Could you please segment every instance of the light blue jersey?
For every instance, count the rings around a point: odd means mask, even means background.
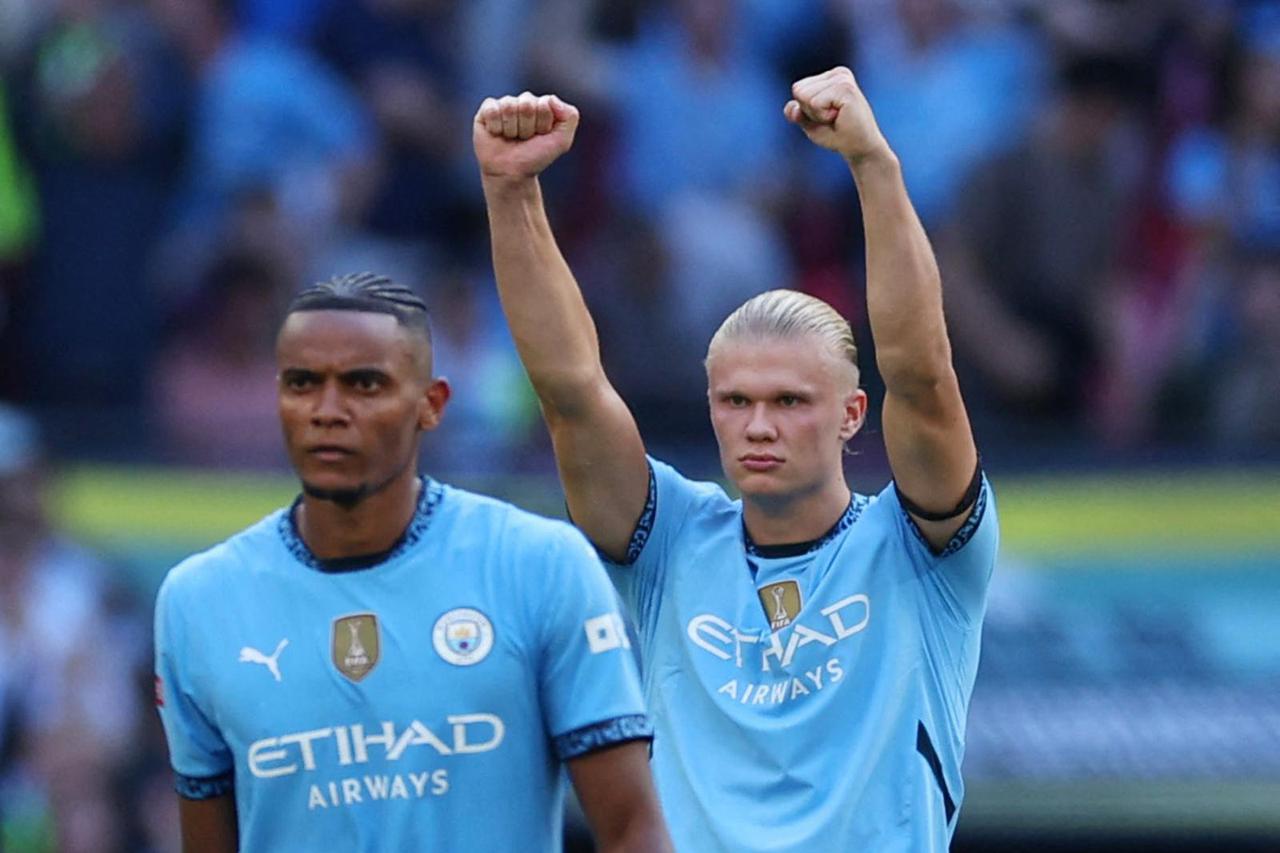
[[[635,666],[613,590],[588,543],[568,525],[527,514],[501,503],[427,480],[412,523],[394,549],[372,560],[322,564],[309,553],[285,509],[171,571],[162,585],[156,608],[157,698],[181,795],[195,799],[235,791],[242,851],[558,851],[564,783],[561,762],[602,747],[650,736]]]
[[[645,695],[654,718],[653,766],[662,804],[677,850],[687,853],[726,851],[947,851],[964,789],[960,774],[966,711],[978,663],[980,629],[998,538],[995,504],[985,479],[971,517],[940,555],[931,551],[904,510],[892,484],[875,497],[855,495],[845,515],[823,539],[797,548],[757,548],[745,536],[740,502],[731,500],[718,485],[691,482],[661,462],[651,460],[651,495],[624,564],[609,569],[633,614],[641,641]]]

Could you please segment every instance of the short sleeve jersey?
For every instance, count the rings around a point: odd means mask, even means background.
[[[242,533],[172,569],[162,585],[156,608],[157,699],[181,796],[199,799],[234,790],[242,851],[559,850],[564,781],[562,762],[607,745],[650,736],[635,666],[613,589],[591,547],[572,527],[428,480],[413,519],[398,545],[373,563],[336,566],[315,560],[296,532],[291,511],[280,510]]]
[[[967,706],[977,669],[981,623],[997,545],[996,508],[985,477],[968,521],[942,551],[931,550],[900,501],[892,483],[876,496],[854,495],[843,517],[822,539],[796,548],[757,548],[744,533],[741,503],[730,499],[718,485],[690,481],[666,464],[651,459],[650,495],[625,561],[608,568],[635,621],[640,641],[645,696],[654,719],[653,766],[661,800],[678,851],[946,851],[963,793],[960,771]]]

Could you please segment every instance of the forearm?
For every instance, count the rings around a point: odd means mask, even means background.
[[[602,374],[596,330],[577,284],[557,244],[547,218],[537,178],[484,178],[483,185],[488,211],[494,265],[500,299],[522,361],[543,404],[562,414],[570,413],[592,389]]]
[[[939,270],[930,243],[908,196],[897,157],[886,147],[851,164],[861,203],[866,243],[868,313],[876,348],[878,366],[889,390],[908,396],[915,390],[933,388],[951,372],[951,354],[944,321]]]

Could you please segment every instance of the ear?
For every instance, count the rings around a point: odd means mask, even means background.
[[[424,431],[429,431],[438,427],[443,417],[444,411],[451,396],[451,388],[446,378],[440,377],[430,381],[424,390],[419,402],[418,417],[419,428]]]
[[[859,387],[847,395],[844,401],[844,415],[839,432],[841,443],[845,443],[854,437],[860,430],[865,422],[868,406],[868,395]]]

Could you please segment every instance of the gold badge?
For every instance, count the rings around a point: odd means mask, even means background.
[[[332,633],[332,660],[337,669],[352,682],[359,682],[376,666],[380,655],[379,633],[376,614],[362,613],[342,617],[334,621]]]
[[[794,580],[785,580],[764,586],[758,589],[758,594],[766,615],[769,620],[771,630],[776,631],[788,625],[797,618],[802,607],[801,596],[798,582]]]

